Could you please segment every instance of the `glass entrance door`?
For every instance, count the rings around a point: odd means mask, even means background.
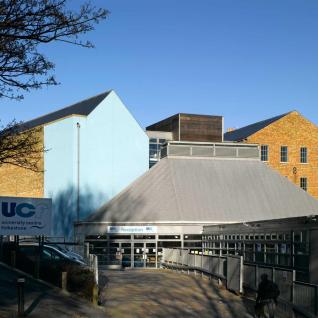
[[[111,242],[110,244],[109,257],[109,265],[119,265],[121,266],[122,259],[121,256],[121,250],[120,243],[115,242]]]
[[[145,244],[144,253],[145,257],[144,257],[146,262],[145,262],[146,267],[151,268],[155,268],[156,266],[156,243],[143,243]]]
[[[156,243],[154,242],[142,242],[138,243],[134,243],[134,267],[140,267],[155,268],[156,266]]]
[[[131,243],[121,243],[121,247],[122,261],[122,266],[125,267],[131,267]]]
[[[134,243],[134,267],[136,268],[140,267],[144,267],[144,243]]]

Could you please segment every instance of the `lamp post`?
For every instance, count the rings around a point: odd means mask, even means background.
[[[81,127],[79,122],[77,122],[77,222],[81,221],[80,220],[80,129]]]

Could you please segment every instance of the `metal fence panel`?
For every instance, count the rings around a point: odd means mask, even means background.
[[[219,267],[218,271],[218,275],[223,276],[221,277],[226,277],[227,275],[227,259],[225,258],[218,258]]]
[[[182,262],[182,258],[181,254],[182,250],[177,250],[176,260],[177,264],[180,264],[181,266]]]
[[[280,291],[280,298],[288,302],[293,298],[293,303],[309,313],[317,314],[318,308],[318,285],[308,284],[292,280],[294,279],[293,271],[279,268],[250,264],[243,264],[242,256],[228,256],[226,257],[189,254],[189,250],[181,249],[173,249],[163,248],[162,260],[165,262],[175,262],[187,266],[200,268],[211,273],[213,275],[224,277],[227,281],[227,288],[238,292],[242,292],[242,283],[249,288],[256,290],[261,279],[261,274],[267,274],[269,279],[274,280],[278,286]]]
[[[228,147],[222,146],[221,147],[217,146],[215,148],[215,156],[218,157],[236,157],[236,148],[232,147]]]
[[[227,288],[233,291],[238,292],[242,292],[242,283],[243,257],[241,256],[228,256],[227,259]]]
[[[275,269],[274,273],[274,279],[280,291],[280,296],[278,296],[286,301],[291,301],[291,294],[293,282],[293,272],[291,271],[280,269]]]
[[[174,146],[173,145],[169,145],[169,155],[172,156],[189,156],[190,154],[190,146],[182,146],[178,145]]]
[[[192,156],[203,157],[210,157],[214,156],[214,149],[213,147],[199,146],[193,146],[192,149]]]
[[[215,275],[219,275],[219,257],[216,257],[210,256],[209,268],[209,272]]]
[[[188,266],[193,267],[195,266],[195,255],[192,254],[188,254]]]
[[[201,267],[202,263],[202,256],[200,255],[195,255],[195,266],[199,268]]]
[[[294,299],[293,303],[299,306],[313,314],[316,314],[315,311],[316,310],[315,305],[317,301],[316,297],[316,293],[315,289],[318,287],[310,285],[296,282],[294,284]]]
[[[257,289],[256,280],[255,282],[256,274],[256,265],[248,265],[244,264],[243,269],[243,282],[245,286],[253,290],[255,290]]]
[[[208,272],[209,272],[209,268],[210,258],[209,256],[202,256],[202,269]]]
[[[183,250],[181,251],[182,265],[186,265],[184,266],[188,265],[188,260],[187,262],[188,256],[189,251],[187,250]]]
[[[257,148],[238,148],[238,157],[241,158],[259,158],[259,149]]]

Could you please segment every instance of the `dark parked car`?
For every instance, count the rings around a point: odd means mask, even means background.
[[[15,251],[15,259],[16,267],[27,273],[37,276],[56,285],[60,286],[61,273],[75,267],[82,267],[85,263],[74,259],[63,253],[53,246],[45,245],[40,249],[38,243],[21,243],[17,246],[11,242],[6,242],[2,247],[2,260],[12,266],[12,252]]]

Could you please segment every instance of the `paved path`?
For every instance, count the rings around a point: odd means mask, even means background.
[[[128,270],[124,271],[104,271],[101,276],[107,283],[103,293],[105,300],[106,316],[113,318],[140,317],[163,318],[197,317],[204,318],[204,317],[241,318],[253,317],[253,313],[254,303],[245,299],[235,295],[224,289],[220,289],[214,281],[210,281],[201,277],[177,273],[167,270]]]
[[[253,317],[254,305],[253,301],[237,296],[226,290],[218,287],[215,282],[196,276],[177,273],[167,270],[128,270],[124,271],[101,271],[100,280],[104,285],[102,296],[105,301],[101,309],[81,299],[61,292],[56,288],[52,288],[28,278],[26,285],[26,301],[27,317],[40,318],[62,318],[66,317],[79,318],[97,318],[101,317],[118,318],[148,318],[186,318],[190,317],[211,318],[249,318]],[[16,281],[18,274],[0,265],[0,318],[9,318],[16,317],[17,308],[16,289]],[[276,317],[284,317],[283,314]]]
[[[30,278],[26,278],[25,295],[25,306],[27,317],[38,318],[62,318],[66,317],[79,318],[92,318],[106,317],[106,316],[103,310],[78,297],[71,296],[67,293],[63,293],[57,288],[53,288],[39,282]],[[0,264],[0,318],[12,318],[17,316],[17,301],[16,280],[19,275],[17,272],[8,269]]]

